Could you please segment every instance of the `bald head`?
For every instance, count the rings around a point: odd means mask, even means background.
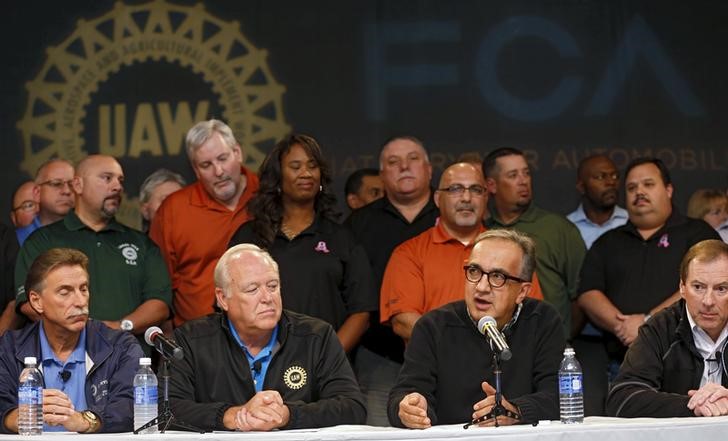
[[[77,194],[76,205],[78,215],[99,220],[110,220],[116,213],[121,203],[121,194],[123,190],[124,175],[121,166],[114,157],[103,155],[91,155],[81,161],[76,168],[76,175],[74,179],[74,190]]]
[[[15,227],[18,228],[26,226],[33,222],[33,220],[38,211],[38,203],[37,199],[34,195],[35,183],[31,180],[20,185],[14,193],[12,202],[11,219]]]
[[[577,189],[582,195],[583,201],[592,207],[599,210],[612,210],[616,204],[618,199],[619,175],[615,165],[607,156],[601,155],[593,155],[581,161],[577,170]]]
[[[440,211],[440,220],[449,234],[459,239],[469,239],[479,231],[484,212],[487,204],[487,195],[484,178],[479,167],[470,163],[461,162],[452,165],[445,170],[441,176],[440,183],[435,195],[435,202]]]

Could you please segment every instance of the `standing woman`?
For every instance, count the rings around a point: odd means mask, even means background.
[[[278,143],[265,159],[259,171],[260,185],[258,192],[248,203],[248,211],[253,220],[242,225],[231,239],[230,246],[242,243],[253,243],[267,250],[279,265],[284,308],[320,318],[333,326],[343,347],[347,352],[355,347],[368,325],[370,312],[378,308],[378,293],[374,290],[371,269],[363,247],[358,244],[348,229],[337,223],[336,199],[331,190],[331,173],[316,140],[306,135],[293,134]]]

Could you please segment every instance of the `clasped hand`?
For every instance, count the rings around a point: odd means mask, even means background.
[[[242,431],[267,431],[282,427],[288,423],[290,417],[290,413],[288,407],[284,403],[280,393],[274,390],[265,390],[256,393],[246,404],[228,409],[225,414],[229,412],[233,413],[233,427],[228,427],[230,428]]]
[[[715,416],[728,415],[728,389],[716,383],[708,383],[697,390],[691,390],[687,392],[690,399],[687,406],[697,416]]]

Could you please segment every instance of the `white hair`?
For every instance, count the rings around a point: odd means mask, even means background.
[[[229,285],[231,281],[229,265],[232,261],[239,259],[243,254],[252,254],[258,256],[277,272],[279,271],[278,265],[268,252],[253,244],[248,243],[244,243],[233,246],[224,253],[218,261],[214,270],[214,281],[216,287],[222,289],[225,297],[230,297]]]

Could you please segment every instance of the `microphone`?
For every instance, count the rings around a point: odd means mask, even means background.
[[[162,331],[159,327],[153,326],[147,329],[144,336],[146,343],[155,348],[160,354],[169,359],[173,358],[179,360],[183,359],[184,356],[182,348],[173,341],[164,336]]]
[[[500,354],[501,359],[505,361],[509,360],[512,356],[511,351],[502,334],[498,329],[496,320],[490,316],[483,316],[478,322],[478,329],[480,333],[486,336],[491,343],[491,347]]]
[[[71,371],[64,370],[59,373],[60,378],[64,382],[62,383],[66,383],[71,377],[72,373]]]

